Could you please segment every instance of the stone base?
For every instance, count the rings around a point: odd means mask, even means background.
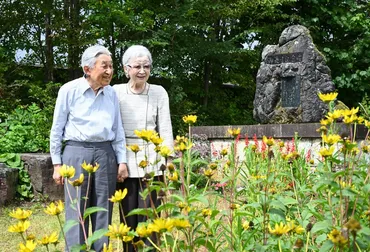
[[[10,168],[6,167],[5,163],[0,163],[0,206],[2,206],[11,202],[15,198],[16,194],[16,189],[18,182],[18,169]]]
[[[21,158],[24,163],[24,167],[28,172],[30,176],[31,182],[36,196],[40,194],[47,199],[51,200],[55,200],[64,199],[64,190],[62,185],[56,185],[52,178],[53,174],[53,167],[51,159],[50,154],[40,153],[24,153],[26,154],[21,154]]]

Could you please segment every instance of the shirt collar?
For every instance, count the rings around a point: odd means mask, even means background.
[[[80,82],[82,82],[79,89],[80,89],[81,93],[84,94],[87,90],[91,89],[93,91],[89,84],[89,83],[85,77],[81,77],[82,81]],[[104,96],[104,87],[103,87],[99,89],[98,94],[99,92],[102,93]]]

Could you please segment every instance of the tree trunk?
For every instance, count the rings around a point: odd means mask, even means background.
[[[45,14],[45,45],[46,43],[45,52],[45,82],[53,82],[54,80],[54,62],[53,45],[53,41],[51,25],[52,21],[51,20],[51,13],[53,9],[53,0],[47,0],[46,4],[47,6],[46,10],[48,10]]]
[[[80,57],[79,53],[80,51],[78,43],[79,39],[78,37],[80,29],[79,18],[80,7],[79,0],[65,0],[65,12],[64,10],[65,17],[69,22],[67,34],[68,52],[68,56],[67,58],[69,70],[69,78],[74,79],[79,77],[79,67]]]
[[[205,60],[204,65],[204,87],[205,95],[203,101],[204,108],[205,107],[209,106],[208,105],[209,90],[210,82],[209,83],[210,77],[210,62],[207,60]]]

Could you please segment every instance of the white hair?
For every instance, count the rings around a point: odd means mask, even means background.
[[[132,45],[134,46],[130,46],[125,52],[122,57],[122,62],[123,66],[126,66],[132,58],[133,59],[134,59],[138,57],[142,57],[144,56],[148,57],[150,64],[152,64],[152,57],[150,51],[145,47],[141,45]]]
[[[84,66],[88,66],[91,69],[93,69],[95,65],[97,57],[102,54],[104,54],[110,56],[111,56],[111,54],[109,50],[105,47],[100,45],[93,45],[95,46],[88,47],[84,52],[81,58],[81,65],[83,69],[83,70],[85,73]]]

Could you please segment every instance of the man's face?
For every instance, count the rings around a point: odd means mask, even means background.
[[[111,57],[107,55],[103,54],[102,54],[97,57],[96,62],[94,68],[91,69],[85,68],[85,70],[89,77],[89,81],[93,84],[94,89],[97,88],[106,86],[110,84],[113,74],[113,65]]]

